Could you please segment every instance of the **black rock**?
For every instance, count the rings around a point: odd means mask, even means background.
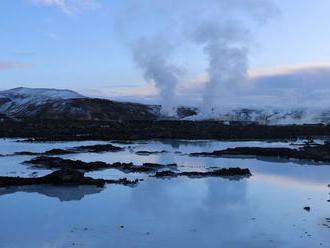
[[[304,207],[304,210],[308,212],[312,211],[311,210],[311,208],[309,207]]]
[[[184,176],[196,178],[205,177],[248,177],[252,175],[249,169],[233,168],[222,168],[224,169],[212,170],[214,171],[200,172],[176,172],[178,173],[171,171],[161,171],[157,172],[154,176],[159,178],[166,177],[175,177]]]
[[[47,185],[45,184],[52,185],[94,185],[99,187],[103,187],[107,183],[112,184],[116,184],[131,185],[136,184],[139,180],[131,181],[127,179],[111,180],[98,179],[94,179],[90,177],[85,177],[83,172],[78,170],[68,169],[62,169],[42,177],[34,178],[10,177],[0,177],[0,187],[18,186],[33,185]]]
[[[45,156],[62,155],[80,153],[86,153],[91,152],[91,153],[112,152],[116,152],[121,151],[125,148],[118,147],[111,144],[101,144],[103,145],[97,144],[99,145],[81,146],[65,149],[54,149],[43,152],[38,153],[26,151],[20,152],[16,152],[12,155],[37,156]]]
[[[191,121],[169,120],[158,120],[150,118],[146,118],[141,111],[122,114],[119,118],[110,118],[109,121],[99,121],[100,117],[93,120],[83,120],[72,115],[56,115],[56,119],[47,117],[53,117],[54,115],[43,114],[38,118],[28,117],[30,118],[23,117],[13,120],[5,120],[0,123],[0,137],[18,137],[25,138],[32,142],[53,141],[84,140],[129,140],[166,139],[195,139],[248,140],[274,140],[285,139],[293,140],[298,138],[324,136],[330,136],[330,125],[317,124],[311,125],[281,125],[277,126],[263,125],[247,122],[232,122],[228,125],[221,121]],[[102,111],[102,115],[111,115],[111,111]]]
[[[168,152],[164,150],[162,151],[137,151],[136,154],[139,155],[146,156],[154,154],[159,154],[166,153]]]
[[[83,146],[79,146],[72,149],[81,152],[90,152],[94,153],[105,152],[113,152],[122,151],[123,149],[123,148],[115,146],[111,144],[101,144],[103,145],[99,145]]]
[[[306,145],[300,149],[280,148],[275,148],[253,147],[239,147],[216,151],[211,152],[193,153],[189,154],[192,156],[212,156],[217,157],[240,156],[265,157],[273,157],[285,159],[290,159],[309,160],[317,162],[330,162],[330,144],[324,144],[322,145]]]
[[[155,172],[159,168],[165,167],[168,165],[162,166],[163,165],[153,164],[135,165],[132,163],[122,163],[118,162],[111,164],[100,161],[92,162],[86,162],[79,160],[75,160],[65,159],[58,157],[39,156],[23,163],[32,164],[38,167],[43,167],[53,169],[61,169],[66,168],[71,169],[75,169],[87,171],[91,171],[107,169],[116,169],[122,171],[126,173],[148,173]]]

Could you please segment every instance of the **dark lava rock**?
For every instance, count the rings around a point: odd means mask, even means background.
[[[107,183],[112,184],[135,185],[139,180],[134,181],[130,181],[127,179],[112,180],[96,179],[84,176],[84,173],[78,170],[68,169],[63,169],[54,172],[43,177],[33,178],[11,177],[0,177],[0,187],[18,186],[33,185],[47,185],[45,184],[52,185],[94,185],[99,187],[103,187]]]
[[[106,144],[102,145],[99,145],[81,146],[65,149],[54,149],[39,153],[25,151],[21,152],[16,152],[12,155],[31,156],[43,156],[62,155],[78,153],[86,153],[91,152],[91,153],[112,152],[116,152],[121,151],[125,148],[115,146],[111,144]]]
[[[32,156],[39,155],[39,153],[30,152],[26,151],[21,151],[23,152],[16,152],[12,155],[23,156]]]
[[[228,124],[220,121],[190,121],[168,120],[158,120],[139,118],[143,116],[140,111],[139,115],[130,113],[128,115],[139,119],[129,120],[126,115],[122,115],[120,119],[111,119],[111,121],[83,120],[77,119],[72,116],[71,112],[69,116],[61,115],[59,119],[47,119],[47,115],[39,118],[21,118],[13,120],[6,120],[0,123],[0,137],[15,138],[19,137],[29,139],[33,142],[48,141],[89,140],[136,140],[159,139],[195,139],[244,140],[271,140],[288,139],[293,140],[298,138],[324,136],[330,136],[330,125],[317,124],[309,125],[280,125],[276,126],[266,125],[259,125],[255,123],[245,122],[231,122],[229,126]],[[102,111],[103,114],[111,114],[111,111]]]
[[[206,152],[202,153],[193,153],[190,155],[195,156],[229,156],[234,155],[241,156],[239,155],[256,156],[262,156],[283,157],[287,157],[294,151],[293,149],[285,148],[270,148],[250,147],[239,147],[235,148],[230,148],[223,150],[218,151],[214,151],[210,153]]]
[[[224,169],[212,170],[214,171],[200,172],[178,172],[178,173],[171,171],[161,171],[157,172],[154,176],[159,178],[170,177],[175,177],[184,176],[196,178],[205,177],[248,177],[252,175],[249,169],[233,168],[222,168]]]
[[[179,166],[178,165],[174,163],[175,164],[168,164],[164,165],[155,163],[143,163],[143,165],[141,166],[154,169],[169,168],[175,169]]]
[[[12,155],[21,156],[29,156],[46,155],[63,155],[75,153],[76,152],[71,150],[57,149],[53,149],[45,152],[39,153],[25,151],[21,152],[16,152]]]
[[[105,144],[101,145],[97,145],[85,146],[79,146],[72,149],[81,152],[90,152],[94,153],[105,152],[113,152],[122,151],[123,149],[123,148],[115,146],[111,144]]]
[[[38,167],[42,167],[54,169],[61,169],[66,168],[71,169],[75,169],[87,171],[92,171],[106,169],[116,169],[122,171],[126,173],[148,173],[155,172],[157,168],[161,168],[166,166],[155,164],[145,164],[141,166],[130,163],[122,163],[118,162],[111,164],[99,161],[93,162],[86,162],[79,160],[75,160],[65,159],[58,157],[39,156],[23,163],[32,164]]]
[[[116,141],[111,141],[111,143],[116,144],[129,145],[133,145],[134,143],[134,142],[127,140],[114,140]]]
[[[209,152],[195,153],[191,153],[192,156],[213,156],[217,157],[236,156],[242,156],[265,157],[274,157],[286,159],[290,159],[290,158],[294,159],[309,160],[317,162],[330,162],[330,144],[325,144],[323,145],[312,145],[314,146],[307,145],[299,149],[281,148],[274,148],[252,147],[243,147],[231,148],[223,150],[215,151],[208,153]]]
[[[137,151],[136,154],[139,155],[146,156],[154,154],[159,154],[166,153],[168,152],[164,150],[162,151]]]
[[[48,168],[55,169],[59,168],[60,169],[66,169],[64,168],[71,169],[90,171],[97,170],[110,168],[110,165],[104,162],[89,162],[91,163],[81,161],[79,160],[73,160],[65,159],[58,157],[39,156],[35,158],[28,161],[23,162],[26,163]]]
[[[62,155],[71,154],[74,152],[70,150],[60,149],[51,149],[53,150],[49,150],[41,154],[48,155]]]
[[[304,207],[304,210],[308,212],[312,211],[311,210],[311,208],[309,207]]]

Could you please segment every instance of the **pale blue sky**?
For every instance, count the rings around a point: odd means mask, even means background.
[[[86,93],[114,96],[117,88],[129,89],[136,85],[145,85],[142,73],[132,61],[130,51],[124,43],[118,31],[118,18],[128,0],[98,0],[98,7],[82,9],[68,13],[55,6],[44,6],[40,4],[36,4],[31,0],[0,0],[0,28],[1,32],[0,45],[0,89],[12,88],[20,86],[33,87],[69,88]],[[256,43],[253,47],[250,59],[250,69],[254,70],[301,65],[330,64],[330,0],[275,0],[282,14],[260,29],[257,34]],[[204,55],[192,46],[187,45],[186,49],[182,46],[177,59],[183,65],[188,78],[203,74],[205,70]],[[148,27],[157,29],[157,14],[153,16],[154,23]],[[130,91],[127,95],[132,95]]]

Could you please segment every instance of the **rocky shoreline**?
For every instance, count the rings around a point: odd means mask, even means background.
[[[167,170],[168,171],[163,171],[157,172],[154,176],[154,177],[161,178],[170,178],[184,176],[192,178],[214,177],[230,177],[233,179],[239,179],[248,177],[252,176],[252,174],[249,169],[233,168],[221,168],[223,169],[212,170],[214,171],[200,172],[194,172],[196,171],[190,172],[175,172]]]
[[[316,162],[323,162],[330,163],[330,143],[323,144],[307,145],[297,149],[285,148],[274,148],[252,147],[240,147],[232,148],[210,152],[192,153],[189,155],[193,156],[200,156],[223,157],[238,157],[245,156],[258,158],[259,157],[271,157],[285,159],[289,159],[306,160]]]
[[[154,163],[145,163],[141,165],[135,165],[132,163],[125,163],[117,162],[112,164],[100,161],[90,162],[86,162],[79,160],[75,160],[65,159],[58,157],[54,157],[40,156],[24,162],[22,163],[26,164],[30,164],[37,168],[60,169],[64,168],[69,169],[81,170],[86,171],[94,171],[108,169],[115,169],[121,171],[125,173],[151,173],[161,168],[172,168],[176,169],[178,165],[174,164],[165,165]]]
[[[309,137],[330,136],[330,125],[317,124],[313,125],[292,125],[274,126],[260,125],[255,123],[243,122],[233,122],[229,125],[221,121],[188,121],[166,120],[150,121],[146,120],[132,121],[83,121],[66,119],[62,120],[34,119],[9,119],[0,122],[0,137],[5,138],[24,138],[31,142],[38,141],[66,141],[89,140],[122,140],[126,142],[130,140],[169,139],[207,139],[230,140],[274,140],[285,139],[294,140],[301,137],[305,138]]]
[[[28,151],[16,152],[12,154],[3,154],[0,156],[46,156],[63,155],[81,153],[95,153],[114,152],[118,152],[124,150],[124,148],[112,145],[113,144],[99,144],[95,145],[85,146],[80,146],[71,148],[63,149],[54,149],[48,150],[44,152],[32,152]]]

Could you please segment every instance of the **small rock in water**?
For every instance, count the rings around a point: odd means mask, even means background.
[[[304,210],[310,212],[311,210],[311,208],[309,207],[304,207]]]
[[[122,225],[119,227],[122,229],[125,227]]]

